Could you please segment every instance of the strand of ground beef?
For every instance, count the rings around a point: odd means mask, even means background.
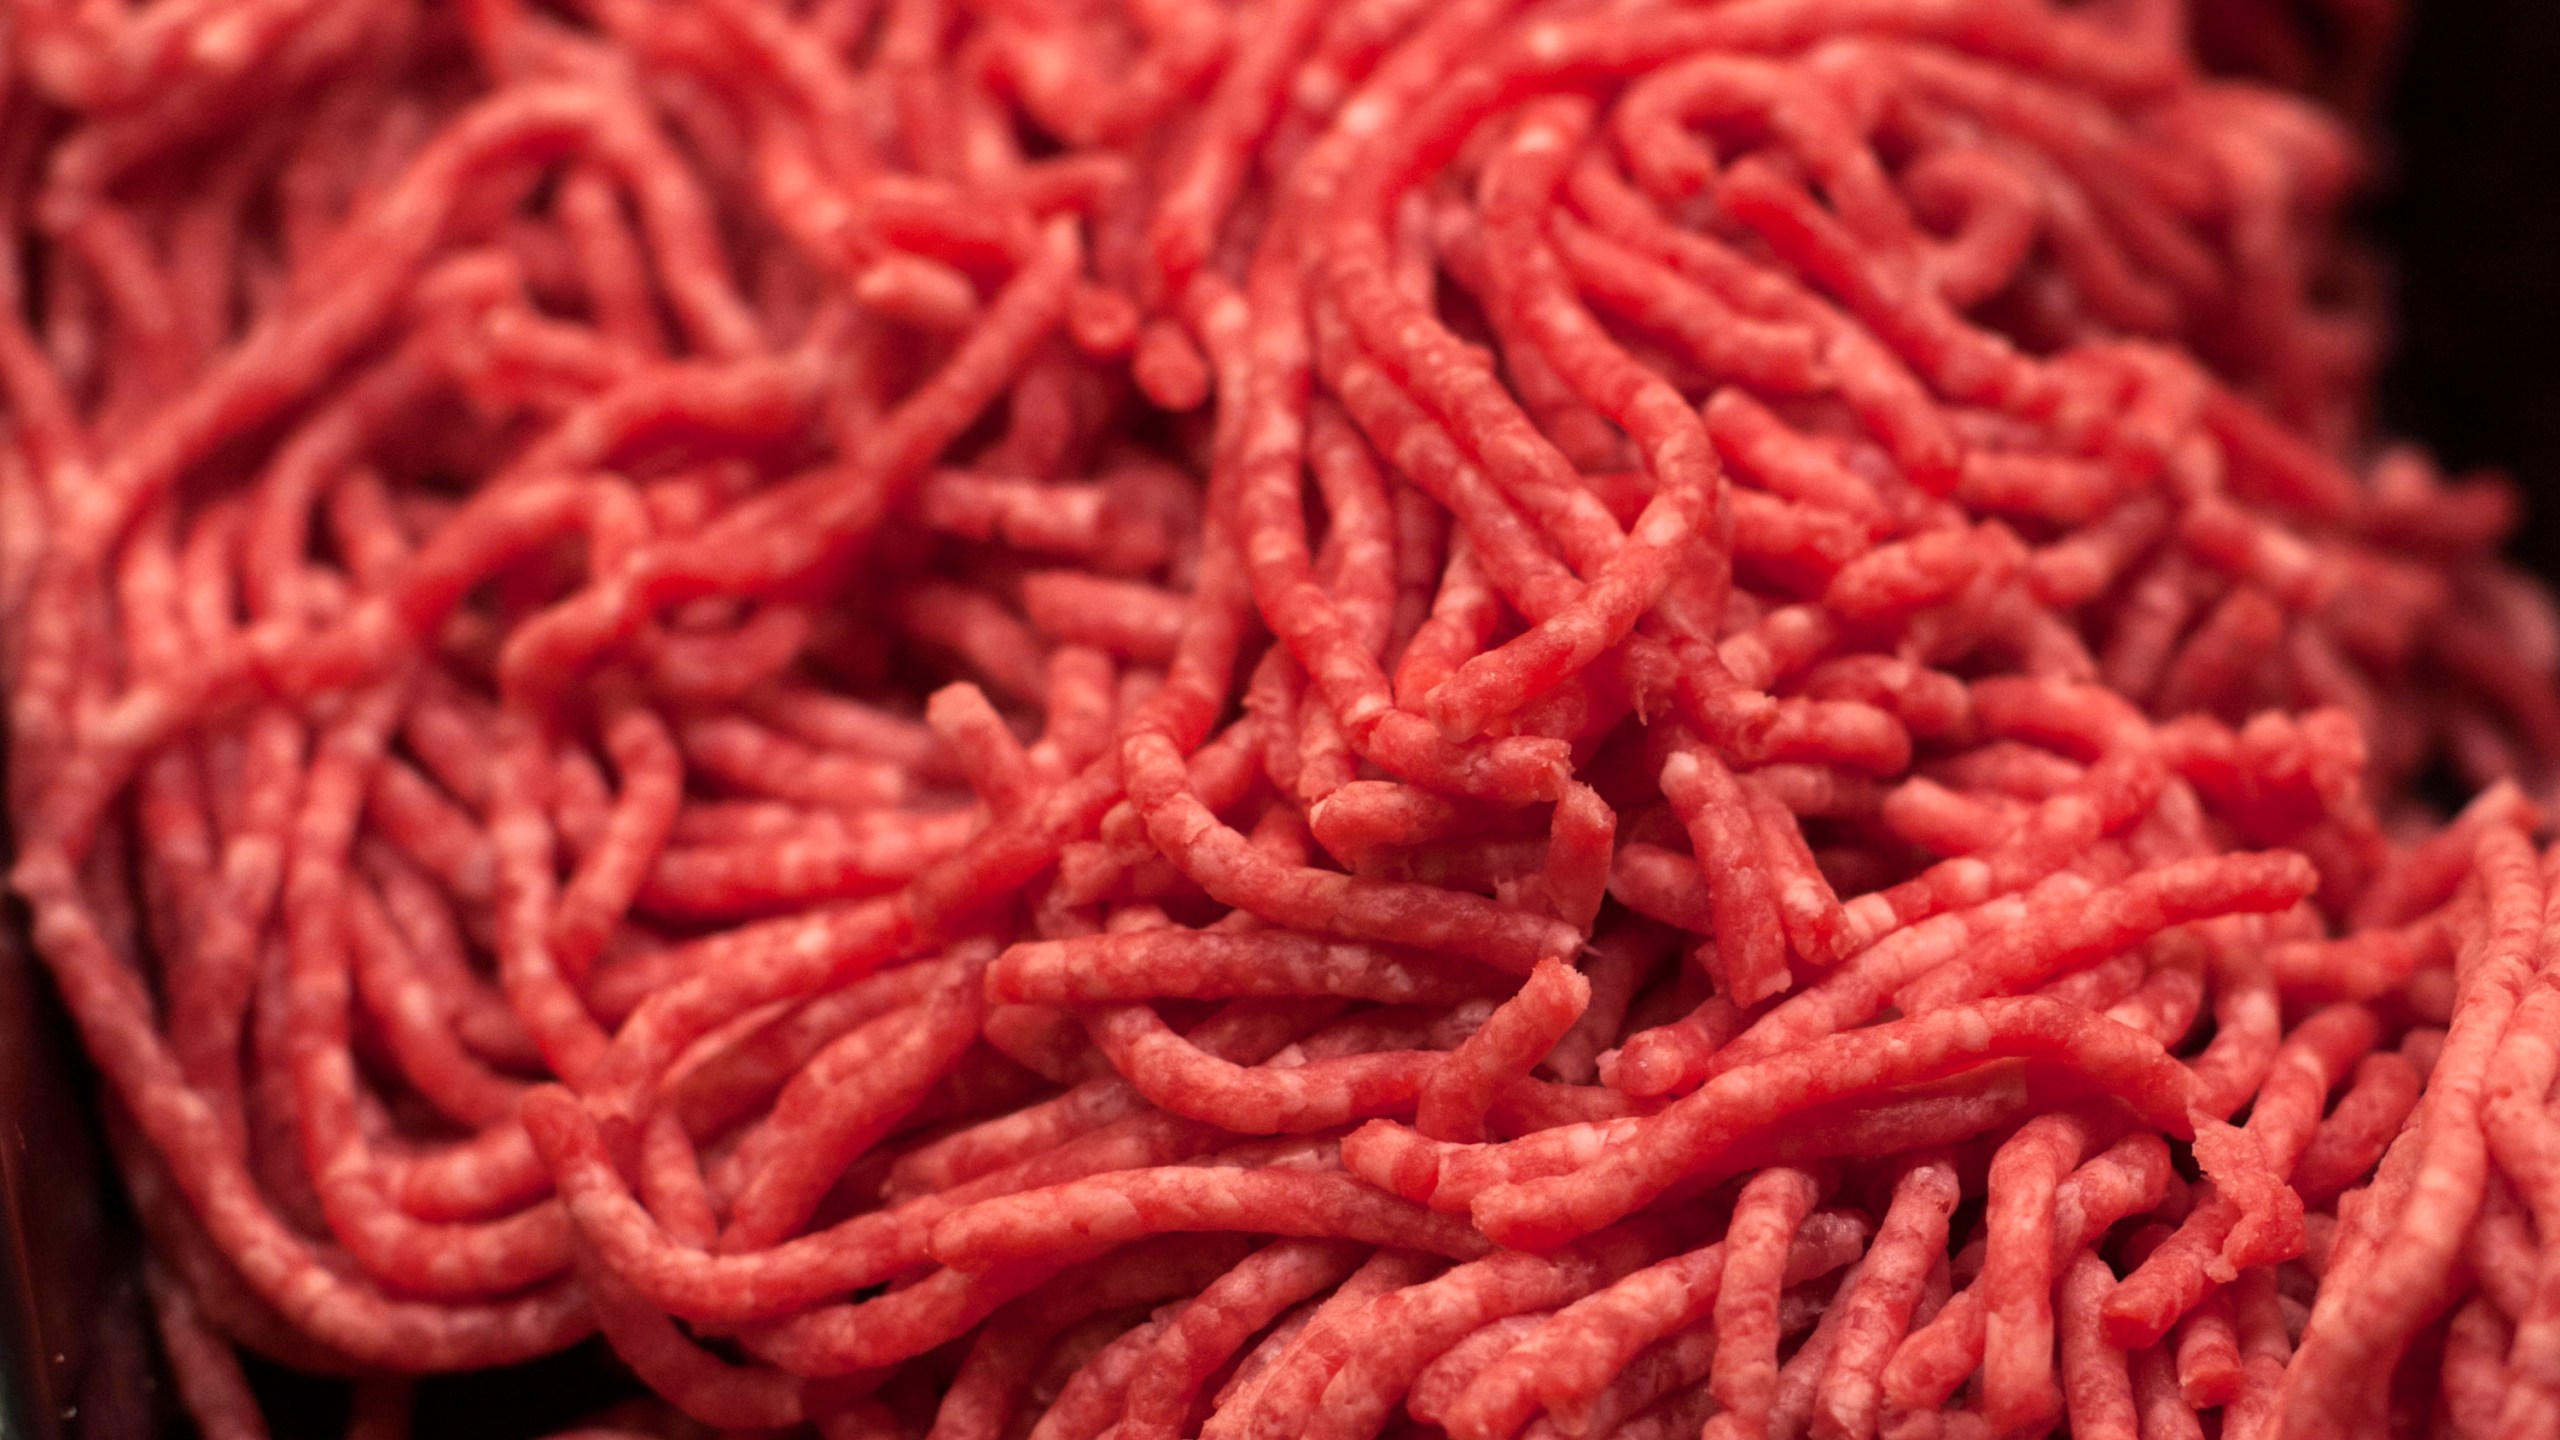
[[[2374,437],[2378,268],[2341,230],[2393,10],[2141,0],[969,0],[159,0],[143,4],[10,6],[0,264],[0,615],[16,894],[92,1064],[177,1396],[218,1440],[266,1434],[242,1355],[355,1382],[354,1434],[405,1434],[415,1376],[514,1365],[602,1334],[627,1390],[577,1432],[687,1440],[711,1428],[942,1440],[1344,1437],[2542,1437],[2560,1413],[2560,859],[2544,828],[2560,767],[2560,612],[2497,558],[2517,497]]]

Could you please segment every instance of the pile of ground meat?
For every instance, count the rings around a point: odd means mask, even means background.
[[[1030,1440],[1412,1436],[2171,1440],[2554,1434],[2560,1417],[2560,861],[2544,827],[2560,764],[2560,617],[2496,556],[2517,499],[2375,436],[2378,267],[2340,234],[2391,8],[2132,0],[16,0],[0,129],[0,612],[15,890],[93,1064],[176,1390],[209,1437],[266,1433],[240,1354],[354,1382],[358,1435],[405,1434],[414,1375],[512,1365],[600,1335],[632,1382],[586,1433]],[[2331,96],[2212,75],[2203,50]]]

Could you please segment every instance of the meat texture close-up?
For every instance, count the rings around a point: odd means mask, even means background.
[[[913,1440],[2029,1440],[2549,1440],[2560,1416],[2560,609],[2509,552],[2526,497],[2497,472],[2448,469],[2379,418],[2394,283],[2370,217],[2397,155],[2382,129],[2409,17],[2376,0],[19,0],[0,27],[0,618],[11,888],[141,1256],[85,1436]],[[73,1151],[22,1141],[16,1187],[76,1186]]]

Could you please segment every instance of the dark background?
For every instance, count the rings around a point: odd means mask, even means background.
[[[2374,222],[2399,261],[2398,354],[2386,374],[2383,401],[2387,425],[2431,444],[2450,467],[2503,465],[2526,487],[2532,514],[2513,548],[2518,559],[2560,579],[2560,4],[2550,0],[2421,0],[2387,119],[2397,141]]]

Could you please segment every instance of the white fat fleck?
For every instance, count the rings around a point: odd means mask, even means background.
[[[1089,1237],[1098,1232],[1121,1236],[1143,1233],[1145,1228],[1136,1205],[1126,1196],[1115,1192],[1099,1200],[1092,1213],[1075,1219],[1074,1229],[1081,1236]]]
[[[1979,1010],[1969,1008],[1958,1012],[1961,1018],[1961,1035],[1966,1048],[1977,1050],[1987,1047],[1992,1037],[1992,1030],[1988,1021]]]
[[[1687,529],[1677,512],[1649,510],[1640,518],[1634,537],[1640,543],[1655,547],[1668,547],[1685,538]]]
[[[253,45],[251,24],[245,17],[234,15],[208,22],[198,30],[190,47],[196,59],[210,69],[227,72],[240,68],[248,59]]]
[[[1860,895],[1845,903],[1843,907],[1851,926],[1854,948],[1862,948],[1891,925],[1892,918],[1889,904],[1881,894]]]

